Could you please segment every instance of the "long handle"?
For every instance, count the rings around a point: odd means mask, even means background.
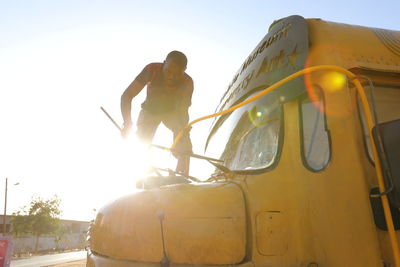
[[[154,144],[151,144],[149,145],[160,149],[169,151],[173,152],[175,151],[182,155],[187,155],[195,158],[202,159],[210,161],[218,162],[222,162],[223,163],[225,161],[217,159],[204,156],[192,153],[187,153],[180,151],[176,149],[173,149],[166,147]]]
[[[120,126],[109,114],[103,107],[100,107],[101,109],[105,114],[111,121],[119,130],[120,131],[122,131],[122,128]]]
[[[225,162],[222,160],[216,159],[200,155],[192,153],[185,153],[178,150],[158,145],[153,144],[149,144],[152,146],[161,149],[171,151],[176,151],[180,154],[183,155],[187,155],[192,157],[206,160],[210,161],[219,162]],[[109,114],[103,107],[100,107],[101,109],[110,120],[118,129],[120,131],[122,131],[122,129],[119,125]]]

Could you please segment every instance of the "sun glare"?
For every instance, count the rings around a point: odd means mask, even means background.
[[[153,159],[152,153],[153,154],[148,144],[146,144],[140,141],[134,135],[130,135],[127,139],[123,140],[124,146],[122,150],[121,156],[128,160],[131,174],[134,179],[138,179],[142,178],[151,172],[151,168],[153,163],[152,157]]]
[[[321,78],[322,87],[331,92],[335,92],[342,89],[345,85],[346,83],[346,79],[345,75],[342,74],[337,72],[326,72]]]
[[[123,140],[124,146],[122,149],[123,151],[123,157],[128,160],[128,165],[130,165],[130,169],[125,171],[131,173],[133,179],[138,180],[150,175],[155,175],[155,171],[154,168],[167,168],[174,169],[174,165],[176,164],[176,160],[169,151],[157,148],[145,143],[141,142],[135,135],[131,135],[128,139]]]

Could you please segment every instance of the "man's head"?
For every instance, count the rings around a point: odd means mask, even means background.
[[[171,51],[167,56],[164,62],[163,71],[162,69],[164,79],[167,84],[170,85],[174,85],[182,78],[187,66],[187,59],[185,55],[181,52],[177,51]]]

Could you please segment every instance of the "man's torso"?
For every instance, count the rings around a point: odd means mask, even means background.
[[[185,72],[182,78],[172,85],[169,85],[164,81],[162,71],[163,63],[151,63],[146,66],[141,73],[137,76],[135,80],[147,85],[147,96],[145,102],[142,103],[142,108],[147,111],[156,114],[163,114],[178,110],[186,109],[190,106],[193,87],[193,83],[191,77]]]

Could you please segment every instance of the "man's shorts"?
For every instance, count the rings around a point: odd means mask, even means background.
[[[175,139],[179,132],[183,127],[187,125],[189,117],[187,112],[183,113],[172,112],[164,114],[155,114],[142,109],[140,112],[137,122],[137,131],[136,133],[139,138],[145,142],[150,143],[152,140],[159,124],[162,122],[165,126],[173,132],[173,138]],[[176,144],[176,149],[183,152],[192,153],[192,147],[189,132],[181,137],[180,141]]]

